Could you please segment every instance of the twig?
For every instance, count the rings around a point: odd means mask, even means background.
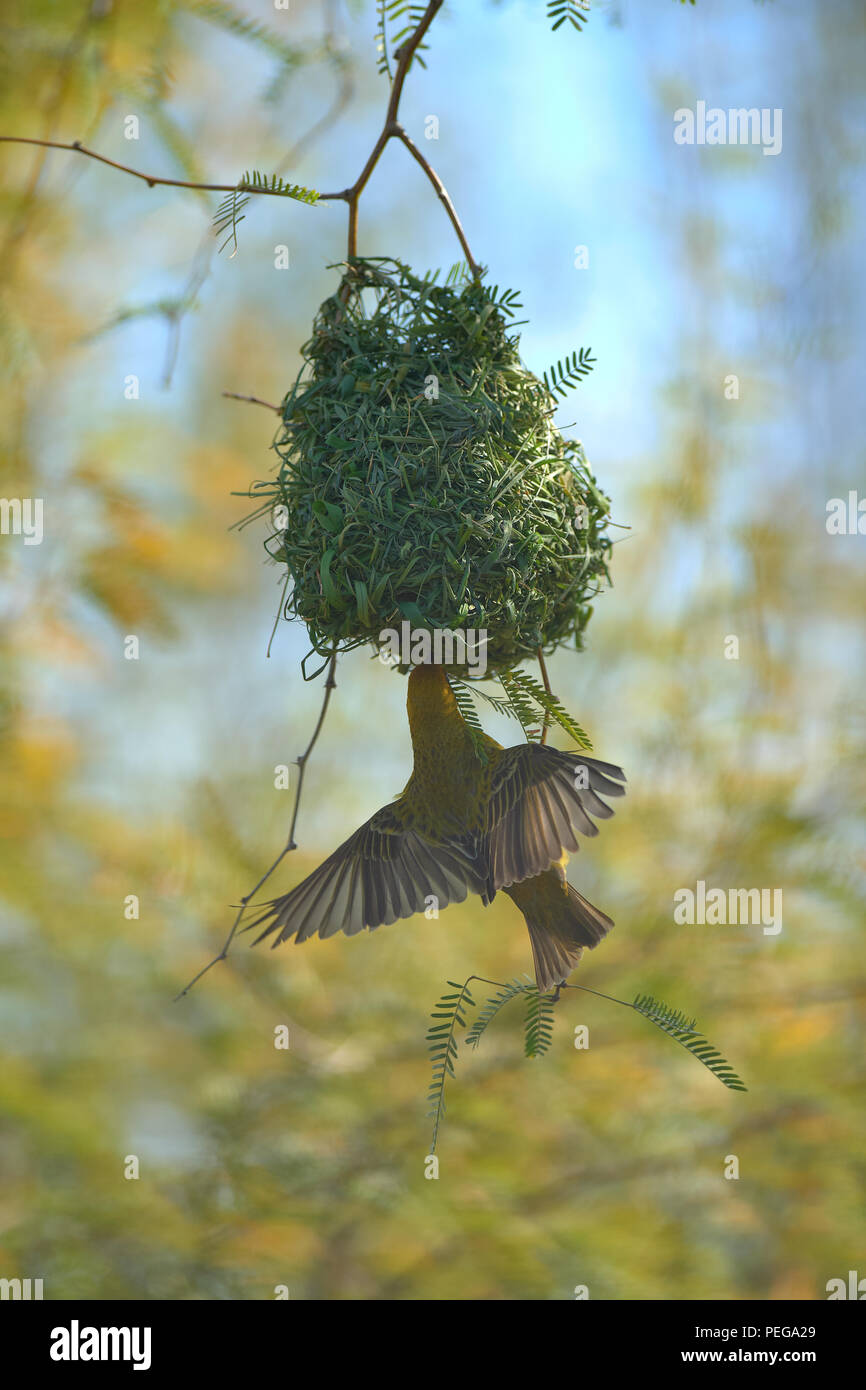
[[[335,650],[330,660],[325,686],[325,694],[317,723],[307,748],[297,759],[299,774],[289,834],[285,845],[275,860],[250,892],[241,898],[237,913],[222,949],[207,965],[202,968],[175,998],[175,1002],[187,995],[194,985],[217,963],[226,958],[244,912],[252,899],[271,876],[287,854],[297,848],[294,839],[306,766],[321,731],[326,715],[332,691],[336,686],[335,674],[337,655]]]
[[[537,653],[543,683],[547,694],[552,697],[552,692],[542,648],[539,647]],[[545,709],[543,726],[539,744],[545,745],[550,722],[550,714],[549,710]]]
[[[285,598],[291,578],[291,572],[287,569],[286,577],[283,586],[280,603],[276,612],[266,651],[266,659],[270,658],[272,644],[278,628],[280,618],[284,613]]]
[[[149,187],[160,186],[176,187],[200,191],[237,192],[274,196],[286,196],[284,192],[262,185],[240,183],[228,184],[206,183],[175,179],[148,174],[113,160],[87,147],[77,140],[69,143],[25,137],[1,135],[0,142],[17,143],[77,152],[147,183]],[[343,193],[318,194],[318,200],[336,199],[345,197]]]
[[[590,993],[626,1007],[633,1009],[634,1004],[603,993],[589,987],[566,983],[562,981],[556,987],[555,992],[557,996],[562,989],[575,989]],[[466,981],[466,985],[474,981],[480,982],[500,988],[508,988],[510,982],[497,981],[475,975],[471,975]]]
[[[480,274],[480,268],[474,260],[461,224],[449,195],[438,175],[421,152],[414,144],[404,128],[398,125],[395,133],[424,171],[430,181],[450,220],[466,257],[470,269],[476,277]]]
[[[244,395],[228,391],[224,391],[220,394],[225,398],[237,400],[248,403],[252,403],[266,408],[277,413],[281,411],[281,406],[272,404],[254,396],[248,395]]]
[[[340,195],[349,205],[349,218],[347,252],[349,258],[357,256],[358,209],[359,199],[389,140],[399,138],[424,170],[434,187],[457,235],[473,275],[479,277],[481,269],[472,256],[466,237],[450,198],[438,176],[404,131],[398,120],[399,106],[406,77],[416,51],[441,7],[444,0],[431,0],[417,27],[398,51],[398,57],[383,128],[356,182]]]

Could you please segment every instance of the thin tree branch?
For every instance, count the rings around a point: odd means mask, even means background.
[[[349,205],[347,252],[349,258],[357,256],[358,210],[359,199],[389,140],[399,138],[426,173],[443,205],[457,235],[473,275],[479,277],[481,268],[474,259],[453,205],[447,191],[436,173],[408,136],[398,121],[399,106],[406,77],[416,52],[442,4],[444,0],[431,0],[417,27],[396,53],[397,61],[383,128],[356,182],[342,194]]]
[[[443,4],[443,0],[431,0],[417,28],[395,54],[398,60],[392,85],[390,98],[386,115],[385,128],[396,122],[405,79],[416,52],[434,19]]]
[[[398,125],[395,133],[426,174],[444,208],[458,238],[470,269],[476,277],[480,274],[480,268],[474,260],[461,224],[451,199],[439,176],[413,142],[403,127]]]
[[[196,983],[216,964],[226,958],[244,912],[252,899],[271,876],[287,854],[297,848],[294,837],[298,817],[305,770],[324,723],[332,692],[336,685],[335,674],[337,655],[335,650],[330,659],[325,686],[325,694],[317,723],[307,747],[297,760],[299,775],[288,839],[278,856],[249,893],[242,897],[236,916],[221,951],[207,965],[202,968],[175,998],[175,1002],[187,995]]]
[[[176,187],[199,191],[234,192],[286,197],[285,193],[268,187],[243,183],[228,184],[202,183],[147,174],[102,155],[77,140],[69,143],[25,137],[0,135],[0,142],[24,144],[76,152],[147,183],[149,187],[160,186]],[[318,200],[341,199],[347,195],[343,192],[317,195]]]
[[[384,124],[371,153],[355,183],[345,194],[350,205],[349,236],[349,256],[356,256],[357,226],[357,203],[388,141],[399,133],[400,128],[397,119],[402,91],[408,71],[416,51],[444,0],[431,0],[418,26],[399,50],[398,61],[391,88]]]
[[[224,398],[232,399],[265,407],[279,414],[281,407],[265,401],[251,395],[244,395],[227,391],[221,393]]]
[[[552,692],[542,648],[539,647],[537,653],[542,679],[547,694],[552,697]],[[543,725],[540,742],[543,746],[546,742],[550,722],[550,712],[545,708]]]

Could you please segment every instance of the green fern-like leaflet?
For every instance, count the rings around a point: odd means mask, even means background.
[[[526,1058],[533,1058],[545,1054],[549,1049],[552,1041],[554,1009],[553,995],[540,993],[534,986],[526,992],[527,1001],[524,1050]]]
[[[591,751],[592,745],[585,731],[554,695],[546,690],[543,683],[522,669],[498,673],[505,699],[498,697],[483,690],[474,682],[463,681],[456,677],[451,677],[451,683],[459,709],[470,731],[480,761],[485,764],[488,760],[483,741],[483,733],[474,704],[474,696],[482,699],[498,713],[515,719],[520,725],[528,741],[537,741],[540,736],[540,722],[546,717],[555,722],[584,750]]]
[[[476,1049],[489,1026],[507,1004],[517,997],[524,997],[526,1004],[524,1052],[529,1059],[549,1052],[552,1038],[555,1005],[561,992],[541,994],[528,975],[522,980],[516,977],[506,983],[486,981],[496,986],[497,992],[486,1000],[471,1025],[467,1025],[466,1009],[477,1007],[468,987],[478,976],[470,976],[463,985],[448,980],[449,992],[441,996],[434,1009],[427,1037],[433,1071],[428,1096],[431,1116],[434,1122],[430,1152],[434,1154],[445,1109],[445,1085],[448,1077],[454,1077],[458,1046],[458,1028],[466,1030],[466,1043]],[[638,994],[632,1003],[592,990],[586,991],[634,1010],[690,1052],[729,1089],[745,1093],[747,1088],[727,1061],[709,1044],[692,1019],[648,994]],[[585,989],[581,986],[562,985],[563,989]]]
[[[376,46],[377,50],[377,68],[380,75],[393,79],[395,62],[399,59],[400,47],[418,27],[425,15],[426,6],[409,4],[402,0],[377,0]],[[412,63],[417,61],[422,68],[427,67],[421,54],[429,46],[422,41],[413,55]]]
[[[544,385],[551,394],[563,398],[573,389],[591,372],[597,361],[592,355],[591,348],[582,348],[552,365],[543,374]]]
[[[707,1042],[703,1034],[696,1029],[694,1019],[688,1020],[686,1016],[648,995],[638,994],[631,1007],[689,1051],[729,1089],[745,1092],[747,1088],[724,1057]]]
[[[288,184],[278,175],[267,176],[254,169],[245,173],[234,190],[223,199],[213,219],[214,231],[217,238],[224,237],[218,251],[222,252],[229,243],[233,245],[232,256],[237,252],[237,229],[244,216],[243,210],[249,202],[251,194],[264,192],[296,200],[312,206],[318,201],[318,192],[296,184]]]
[[[578,30],[586,23],[590,12],[590,0],[548,0],[547,7],[547,15],[554,32],[567,22]]]
[[[428,1094],[430,1109],[427,1114],[434,1120],[430,1153],[435,1152],[440,1125],[445,1113],[445,1085],[447,1077],[455,1075],[454,1063],[457,1053],[457,1027],[466,1028],[466,1007],[476,1007],[468,987],[471,981],[467,980],[463,985],[451,981],[447,982],[453,992],[442,995],[431,1014],[431,1026],[426,1036],[432,1067],[432,1079]]]
[[[486,745],[484,732],[469,689],[464,683],[455,680],[451,682],[458,709],[467,727],[472,740],[475,753],[480,763],[485,766],[489,761],[489,756]]]
[[[553,1016],[553,996],[539,994],[536,984],[526,975],[524,982],[515,977],[511,982],[501,985],[499,992],[487,1000],[467,1033],[466,1043],[476,1049],[488,1026],[506,1003],[520,995],[526,998],[526,1010],[524,1052],[528,1058],[539,1056],[548,1051],[552,1040]]]

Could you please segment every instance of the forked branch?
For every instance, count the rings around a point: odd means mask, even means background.
[[[349,258],[357,256],[358,206],[360,198],[388,142],[397,137],[425,172],[448,216],[473,275],[480,276],[481,268],[472,255],[464,231],[448,193],[435,171],[398,122],[399,106],[406,77],[414,57],[436,15],[442,6],[444,0],[431,0],[418,25],[399,50],[383,127],[359,176],[351,187],[335,192],[320,193],[301,199],[306,202],[345,201],[348,205],[349,216],[347,248]],[[23,144],[78,153],[144,182],[150,187],[162,186],[249,196],[255,195],[285,197],[286,193],[281,180],[255,182],[248,179],[235,183],[206,183],[170,178],[144,172],[98,153],[77,140],[71,142],[3,135],[0,142]]]

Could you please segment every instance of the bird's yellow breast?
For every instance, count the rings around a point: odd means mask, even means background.
[[[408,681],[407,705],[414,758],[414,771],[405,795],[435,828],[474,827],[479,819],[484,798],[482,769],[469,731],[461,715],[453,692],[442,667],[429,665],[414,667]]]

